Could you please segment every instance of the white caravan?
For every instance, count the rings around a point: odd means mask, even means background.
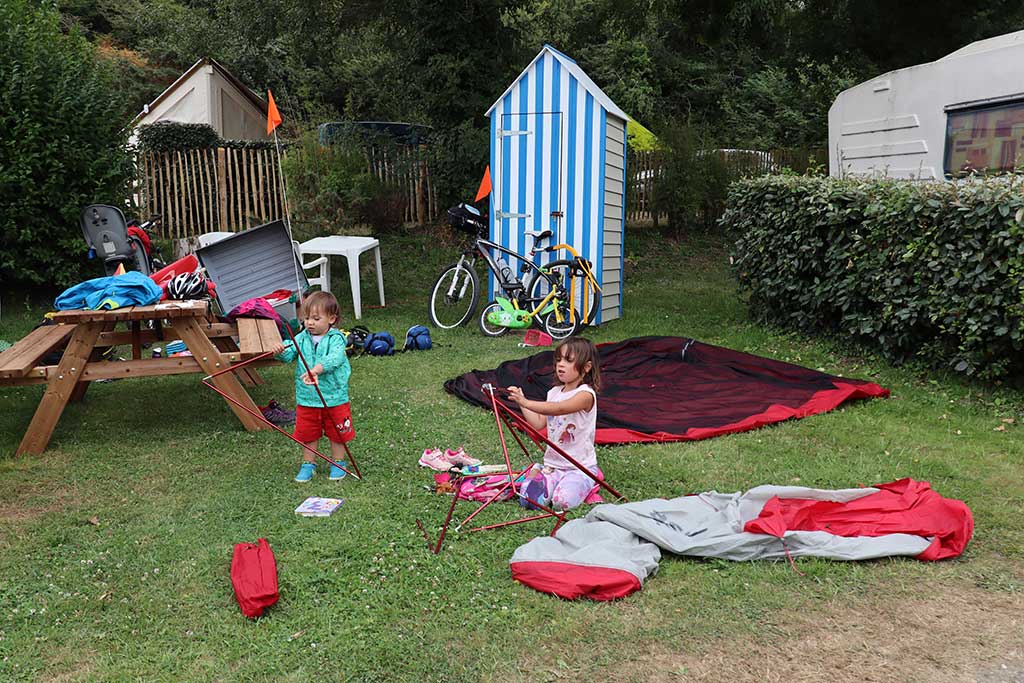
[[[1024,165],[1024,30],[972,43],[934,62],[892,71],[842,92],[829,110],[829,146],[830,176],[837,177],[860,174],[927,180],[949,178],[971,172],[998,172]]]

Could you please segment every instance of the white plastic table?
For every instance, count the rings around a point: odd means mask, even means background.
[[[302,255],[343,256],[347,260],[351,285],[354,315],[356,319],[361,319],[361,294],[359,274],[359,258],[365,251],[374,251],[380,305],[385,305],[385,300],[379,241],[371,237],[339,236],[335,235],[315,238],[302,243],[300,249]],[[320,265],[320,274],[321,288],[330,292],[330,259],[326,258]]]

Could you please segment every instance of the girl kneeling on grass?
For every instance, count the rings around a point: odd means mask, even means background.
[[[602,477],[597,465],[595,442],[597,410],[597,392],[600,388],[599,355],[594,343],[584,338],[572,337],[562,342],[554,351],[555,371],[558,384],[548,391],[546,402],[526,399],[521,388],[513,386],[507,389],[511,399],[519,405],[526,420],[536,429],[543,430],[546,426],[548,438],[596,476]],[[594,481],[549,446],[544,453],[544,465],[536,479],[529,476],[524,491],[529,498],[560,510],[575,508],[585,500],[595,485]]]
[[[351,421],[348,386],[351,369],[346,353],[345,335],[335,328],[341,312],[336,298],[328,292],[317,291],[301,302],[305,329],[295,336],[295,345],[291,340],[272,348],[276,358],[286,363],[295,361],[297,357],[296,344],[309,365],[309,372],[301,361],[296,364],[296,420],[293,436],[309,448],[317,449],[321,436],[326,435],[330,442],[331,458],[346,468],[344,444],[356,437]],[[304,460],[294,481],[309,482],[316,471],[315,455],[303,449]],[[345,470],[331,465],[329,479],[338,480],[345,476]]]

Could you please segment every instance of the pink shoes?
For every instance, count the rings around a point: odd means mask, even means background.
[[[446,472],[452,467],[452,463],[447,460],[439,449],[432,448],[424,450],[418,462],[419,466],[427,467],[436,471]]]
[[[480,465],[482,461],[468,456],[461,446],[457,450],[447,449],[445,451],[444,456],[452,465],[461,466],[473,466]]]
[[[429,448],[425,450],[419,459],[418,464],[421,466],[430,468],[436,471],[446,472],[453,467],[475,466],[481,464],[480,460],[468,456],[461,446],[455,450],[448,448],[443,452],[436,448]]]

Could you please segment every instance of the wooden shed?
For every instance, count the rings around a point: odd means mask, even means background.
[[[603,294],[599,323],[622,317],[623,253],[627,116],[583,71],[575,61],[547,44],[486,113],[490,120],[490,166],[492,178],[490,239],[524,255],[532,244],[525,231],[552,229],[560,242],[568,243],[593,263]],[[537,255],[538,263],[568,256],[563,253]]]

